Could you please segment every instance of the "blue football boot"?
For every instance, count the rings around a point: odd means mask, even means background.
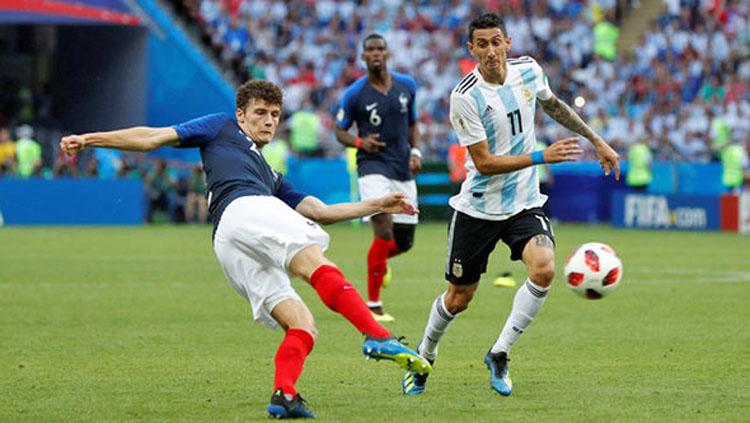
[[[511,395],[512,389],[512,381],[509,374],[507,353],[504,352],[494,353],[490,351],[484,356],[484,362],[490,371],[490,384],[495,391],[504,396],[508,396]]]
[[[277,389],[273,395],[267,409],[270,417],[281,419],[309,418],[314,419],[318,417],[306,406],[304,399],[298,394],[292,400],[287,400],[281,389]]]
[[[420,355],[406,347],[394,337],[384,338],[375,338],[367,336],[362,347],[362,351],[367,359],[373,358],[377,360],[381,359],[395,361],[402,369],[422,374],[426,374],[430,372],[432,368],[430,362]]]
[[[416,396],[422,394],[426,388],[426,383],[429,373],[422,373],[422,374],[412,371],[407,370],[404,374],[401,381],[402,391],[405,396]],[[434,360],[428,360],[429,364],[434,366]]]

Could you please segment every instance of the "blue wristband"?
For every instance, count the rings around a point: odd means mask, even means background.
[[[532,153],[531,154],[532,165],[536,165],[545,163],[543,155],[543,151],[536,151]]]

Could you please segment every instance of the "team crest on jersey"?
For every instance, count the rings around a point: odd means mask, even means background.
[[[459,278],[463,275],[463,271],[462,264],[459,262],[453,262],[451,271],[454,276]]]
[[[338,113],[337,111],[336,119],[339,121],[343,120],[345,116],[345,112],[344,112],[343,108],[339,108]]]
[[[462,135],[464,135],[468,134],[468,129],[466,123],[463,118],[464,117],[458,116],[453,119],[453,123],[454,129]]]
[[[400,103],[401,107],[401,113],[406,113],[408,109],[407,110],[408,102],[408,98],[403,92],[399,94],[399,98],[398,99]]]
[[[527,88],[523,88],[522,90],[522,94],[524,98],[525,98],[527,102],[531,102],[533,98],[533,94],[531,90]]]

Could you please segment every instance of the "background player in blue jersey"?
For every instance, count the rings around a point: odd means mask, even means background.
[[[512,260],[522,260],[529,276],[516,293],[511,310],[496,341],[485,355],[484,362],[490,371],[490,385],[497,393],[511,395],[512,386],[508,365],[508,354],[512,345],[528,327],[543,306],[555,273],[554,235],[551,224],[542,207],[547,197],[539,192],[537,165],[576,160],[581,151],[575,136],[558,141],[542,151],[536,149],[535,124],[536,104],[540,104],[547,114],[568,129],[585,137],[594,145],[602,167],[607,175],[613,171],[619,180],[619,155],[566,104],[555,96],[541,67],[532,57],[508,58],[511,42],[501,18],[494,14],[484,14],[469,23],[467,48],[479,61],[478,66],[457,84],[450,97],[450,119],[460,144],[468,149],[469,157],[466,163],[468,174],[459,193],[449,200],[454,212],[449,228],[445,278],[449,283],[447,289],[432,304],[422,340],[417,350],[430,360],[436,360],[440,340],[456,316],[468,308],[479,285],[481,274],[486,272],[489,255],[501,239],[510,248]],[[425,390],[427,376],[407,371],[402,379],[403,394],[418,395]]]
[[[255,320],[272,327],[280,326],[286,331],[275,357],[274,393],[267,411],[277,418],[315,417],[298,394],[295,387],[305,360],[312,349],[317,332],[312,314],[291,286],[289,274],[301,277],[312,285],[327,306],[345,317],[366,337],[362,351],[367,357],[394,360],[402,367],[418,371],[430,371],[429,363],[394,339],[388,330],[374,320],[364,301],[335,265],[322,254],[329,242],[328,234],[312,221],[330,223],[378,213],[400,213],[413,214],[417,212],[401,192],[356,203],[326,205],[316,198],[296,191],[281,175],[271,169],[260,153],[260,148],[273,139],[281,115],[282,93],[278,86],[266,81],[250,81],[238,88],[236,115],[213,114],[171,127],[154,128],[136,127],[121,130],[67,136],[61,140],[60,147],[71,155],[86,147],[102,147],[136,151],[148,151],[164,146],[199,149],[207,177],[209,212],[214,228],[214,250],[225,274],[233,287],[250,302]]]
[[[389,71],[387,67],[388,53],[386,41],[381,35],[371,34],[364,39],[362,57],[367,67],[367,74],[348,87],[343,96],[336,117],[336,138],[344,145],[357,148],[358,183],[360,196],[363,200],[375,198],[394,192],[404,192],[413,203],[417,205],[417,188],[412,174],[421,168],[421,154],[419,148],[415,99],[416,82],[407,75]],[[395,320],[392,316],[384,312],[380,295],[387,269],[387,258],[408,251],[413,245],[417,215],[378,213],[371,216],[374,237],[367,258],[368,290],[368,305],[376,320],[387,322]],[[357,137],[347,131],[355,123],[357,128]]]

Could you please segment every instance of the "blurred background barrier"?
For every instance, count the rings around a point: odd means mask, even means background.
[[[135,225],[144,223],[145,209],[143,184],[140,180],[126,179],[116,180],[72,179],[64,178],[52,180],[36,179],[20,180],[16,179],[0,178],[0,223],[7,225]]]
[[[740,196],[728,194],[723,187],[703,180],[707,174],[720,173],[720,166],[714,164],[658,162],[656,167],[671,176],[662,178],[673,183],[648,186],[647,190],[634,192],[624,182],[602,177],[598,163],[588,162],[569,165],[552,166],[554,184],[549,187],[551,217],[564,221],[595,223],[610,222],[616,227],[637,228],[739,231],[742,221]],[[149,188],[139,179],[51,179],[33,178],[27,179],[1,178],[0,183],[0,211],[6,225],[55,224],[138,224],[144,222],[145,194]],[[291,156],[287,162],[288,170],[286,176],[294,186],[329,203],[351,201],[352,197],[349,174],[345,160],[340,158],[298,158]],[[423,172],[417,175],[422,220],[444,220],[449,212],[448,201],[459,187],[450,183],[446,165],[438,162],[426,164]],[[750,207],[750,200],[745,200],[745,208]],[[629,169],[625,162],[624,171]]]

